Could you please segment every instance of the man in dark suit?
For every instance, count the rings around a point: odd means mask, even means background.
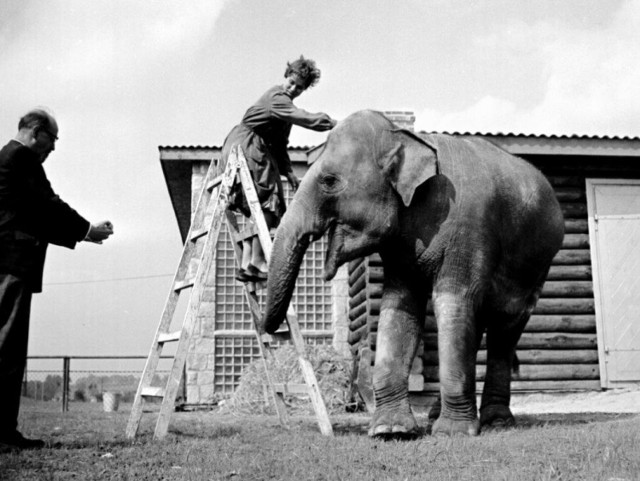
[[[59,198],[54,192],[47,178],[42,164],[54,149],[58,136],[58,125],[53,116],[43,109],[34,109],[20,119],[17,136],[0,150],[0,392],[0,446],[12,449],[31,449],[45,446],[42,440],[24,438],[17,428],[22,380],[26,363],[30,309],[32,293],[40,292],[42,287],[42,277],[47,245],[51,243],[73,249],[76,243],[84,240],[100,244],[113,233],[112,224],[108,221],[92,224]]]

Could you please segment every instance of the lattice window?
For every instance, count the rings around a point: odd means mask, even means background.
[[[292,301],[298,315],[298,320],[302,330],[324,330],[330,332],[332,328],[332,312],[331,283],[323,281],[324,255],[328,242],[323,238],[310,246],[303,260]],[[251,315],[244,296],[243,285],[234,279],[237,267],[233,247],[229,233],[226,228],[221,231],[217,250],[215,330],[245,330],[253,332]],[[214,391],[224,393],[232,393],[239,380],[242,370],[246,365],[259,357],[257,342],[253,336],[222,337],[216,336],[215,349]],[[306,340],[311,344],[323,344],[332,342],[330,335],[326,338],[313,338]],[[264,306],[266,291],[259,291],[259,302]],[[236,215],[241,229],[247,220],[241,215]],[[288,203],[292,196],[287,184],[285,191]]]
[[[323,238],[311,245],[304,257],[292,300],[302,330],[331,330],[332,315],[331,284],[323,280],[324,255],[327,245],[327,239]],[[235,275],[237,267],[232,244],[228,233],[225,229],[220,236],[217,253],[216,290],[216,330],[238,329],[249,330],[253,328],[249,309],[244,300],[243,285],[235,280]],[[259,297],[260,302],[263,306],[266,293],[260,290]],[[245,224],[245,218],[241,215],[237,215],[238,220],[241,227]],[[287,184],[285,190],[288,203],[292,197]]]
[[[232,393],[239,380],[243,367],[259,357],[259,352],[257,344],[254,337],[217,337],[215,343],[215,353],[214,384],[216,392],[225,393]]]
[[[259,359],[259,349],[255,337],[250,336],[246,337],[216,337],[215,346],[214,389],[216,393],[229,394],[233,393],[238,384],[244,367]],[[311,345],[325,345],[331,343],[331,338],[310,338],[305,341]]]

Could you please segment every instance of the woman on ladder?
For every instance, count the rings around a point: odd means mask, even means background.
[[[284,74],[285,82],[269,89],[246,112],[240,124],[234,127],[225,140],[222,151],[221,167],[223,170],[232,149],[236,145],[242,148],[248,164],[267,224],[270,229],[276,227],[285,210],[284,197],[280,176],[284,174],[294,192],[298,187],[299,181],[293,172],[287,149],[289,135],[293,124],[309,129],[319,131],[331,130],[337,122],[325,113],[311,113],[296,107],[293,102],[301,93],[318,82],[320,77],[320,71],[313,60],[302,57],[288,64]],[[244,241],[241,267],[237,270],[236,279],[242,282],[257,282],[267,280],[267,263],[258,236]],[[250,211],[239,184],[237,182],[230,196],[230,208],[250,217]]]

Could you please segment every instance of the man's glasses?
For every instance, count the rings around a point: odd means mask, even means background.
[[[46,134],[49,138],[52,143],[55,143],[58,139],[58,137],[48,130],[43,128],[41,128],[40,131]]]

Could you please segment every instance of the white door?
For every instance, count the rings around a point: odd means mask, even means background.
[[[640,381],[640,180],[587,179],[587,196],[592,263],[601,378],[602,387],[614,387],[623,383]]]

